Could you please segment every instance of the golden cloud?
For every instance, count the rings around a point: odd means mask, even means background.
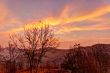
[[[49,24],[56,25],[69,23],[80,22],[82,21],[91,19],[102,16],[108,13],[110,13],[110,6],[106,6],[98,9],[86,15],[75,17],[72,16],[72,17],[67,16],[69,15],[69,9],[72,9],[68,6],[69,5],[65,6],[64,11],[63,9],[59,17],[55,18],[54,17],[50,17],[46,19],[43,20],[43,22],[45,22]]]
[[[95,30],[93,31],[100,30],[110,30],[110,25],[100,24],[95,25],[87,26],[83,27],[85,26],[81,27],[74,26],[72,27],[73,26],[68,26],[64,27],[56,32],[56,34],[62,34],[70,32],[79,31],[91,31]]]
[[[88,20],[102,16],[108,13],[110,13],[110,6],[105,6],[98,9],[86,15],[75,17],[71,16],[73,17],[68,17],[69,13],[69,12],[71,8],[69,5],[66,5],[62,11],[61,12],[60,16],[58,17],[54,17],[52,16],[42,19],[42,23],[45,24],[49,24],[51,26],[58,26],[60,24],[65,24],[69,23],[80,22],[86,20]],[[18,28],[13,29],[6,32],[17,32],[25,30],[24,29],[24,27],[26,27],[30,29],[37,28],[35,27],[40,27],[40,26],[39,22],[34,22],[36,23],[30,23],[25,26]],[[59,31],[66,31],[66,30],[71,31],[78,30],[76,31],[81,30],[85,30],[83,29],[87,30],[93,30],[97,28],[85,28],[81,29],[83,28],[78,27],[75,27],[71,28],[67,29],[69,28],[65,28]],[[106,28],[101,28],[104,29]],[[101,29],[96,29],[99,30]]]

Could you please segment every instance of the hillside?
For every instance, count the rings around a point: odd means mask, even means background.
[[[68,49],[50,49],[46,54],[42,61],[42,64],[60,64],[62,62],[64,55],[70,50]],[[84,48],[89,51],[91,48],[99,50],[102,50],[110,55],[110,44],[94,44],[96,45],[81,47]],[[8,56],[8,53],[7,48],[3,48],[5,49],[1,50],[0,54],[6,56]],[[21,49],[21,51],[22,51],[22,50]],[[23,49],[23,51],[24,51],[24,50]],[[23,59],[23,58],[22,57],[22,59]],[[16,60],[17,60],[17,59],[16,58]]]

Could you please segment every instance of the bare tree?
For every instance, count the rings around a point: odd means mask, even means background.
[[[84,62],[84,59],[81,59],[85,57],[82,52],[80,48],[80,46],[81,45],[77,44],[75,45],[74,45],[64,57],[64,60],[62,64],[61,65],[62,68],[65,69],[73,71],[71,72],[74,73],[80,73],[81,71],[81,67]]]
[[[9,42],[8,43],[8,47],[0,51],[4,52],[0,55],[2,60],[1,62],[4,66],[5,71],[3,72],[8,73],[16,73],[17,69],[17,59],[20,55],[20,52],[17,46],[19,46],[17,44],[17,40],[13,37],[15,36],[10,36]],[[4,54],[5,53],[7,54]]]
[[[94,46],[96,47],[92,48],[93,55],[96,61],[95,64],[96,62],[97,69],[99,73],[107,73],[108,69],[109,59],[110,61],[110,56],[107,52],[103,51],[107,48],[103,45],[98,45],[100,46]]]
[[[108,53],[103,51],[107,48],[102,45],[100,45],[95,47],[91,46],[93,47],[81,47],[78,45],[77,45],[75,46],[65,55],[63,63],[62,62],[61,67],[64,69],[68,69],[72,71],[72,73],[107,73],[107,65],[110,63],[108,63],[110,59],[110,57]]]
[[[9,54],[5,57],[4,58],[5,65],[6,73],[16,73],[17,66],[16,65],[16,60],[18,55],[17,51],[18,53],[16,46],[17,45],[15,45],[10,42],[9,41],[9,45],[7,49],[8,53]]]
[[[58,45],[57,40],[58,39],[54,38],[54,34],[53,33],[50,29],[48,25],[42,24],[40,28],[37,28],[37,25],[36,28],[29,30],[31,29],[24,28],[24,34],[21,36],[17,37],[18,46],[16,47],[23,49],[24,49],[24,53],[27,59],[27,61],[30,73],[37,73],[38,69],[43,57],[44,57],[47,51],[51,48],[56,48]]]

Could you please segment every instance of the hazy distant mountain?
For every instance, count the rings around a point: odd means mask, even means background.
[[[52,64],[59,64],[63,61],[64,55],[70,50],[68,49],[50,49],[46,54],[46,55],[43,59],[42,63],[45,64],[49,64],[47,63]],[[96,44],[91,46],[81,47],[87,49],[89,52],[90,48],[99,49],[97,50],[103,49],[103,51],[109,54],[110,54],[110,44]],[[0,53],[3,55],[7,56],[8,54],[7,48],[4,48],[2,52]],[[24,51],[24,50],[23,49],[23,51]]]

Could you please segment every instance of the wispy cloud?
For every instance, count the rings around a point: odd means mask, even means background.
[[[69,23],[80,22],[86,20],[91,20],[91,19],[99,17],[104,15],[108,13],[110,13],[110,6],[105,6],[98,9],[90,13],[85,15],[85,14],[81,16],[75,17],[70,16],[72,17],[68,17],[69,11],[70,8],[72,8],[68,5],[67,4],[61,12],[60,16],[58,17],[51,17],[53,16],[42,19],[42,23],[47,24],[49,24],[51,26],[59,26],[61,24],[65,24]],[[86,30],[95,30],[108,29],[108,27],[106,28],[87,28],[75,27],[71,27],[68,29],[69,28],[64,28],[59,31],[61,31],[65,32],[66,31],[76,31],[83,30],[81,31]],[[32,29],[37,27],[41,25],[37,22],[34,23],[30,23],[25,26],[25,27],[29,27],[29,29]],[[24,26],[22,27],[16,28],[6,31],[7,32],[16,32],[23,31],[24,30]]]
[[[28,29],[41,28],[41,23],[37,21],[40,20],[41,20],[43,24],[49,24],[52,28],[55,27],[55,34],[57,34],[59,36],[66,35],[64,34],[72,33],[68,35],[63,37],[62,39],[68,40],[69,39],[75,38],[74,36],[73,38],[73,33],[75,33],[78,35],[78,39],[80,38],[80,34],[82,36],[82,34],[86,36],[89,36],[85,34],[91,32],[96,36],[102,36],[100,37],[105,38],[107,37],[102,35],[105,35],[110,36],[109,34],[106,34],[110,31],[110,20],[109,22],[110,16],[109,17],[110,11],[110,7],[109,3],[110,1],[106,0],[97,1],[93,0],[95,1],[89,0],[91,1],[79,0],[80,1],[74,0],[58,1],[54,0],[50,1],[38,1],[24,0],[26,1],[18,0],[19,1],[13,0],[1,0],[0,3],[0,34],[0,39],[8,36],[8,34],[12,33],[21,32],[24,30],[24,27]],[[97,35],[100,33],[101,33],[101,35]],[[84,39],[86,37],[81,37]],[[74,32],[77,31],[79,32]],[[83,31],[85,32],[80,32]],[[66,37],[67,39],[65,39]],[[107,30],[107,33],[106,32]]]
[[[110,25],[100,24],[95,24],[97,25],[85,26],[78,26],[80,27],[76,26],[66,26],[56,32],[56,34],[63,34],[76,31],[99,31],[106,30],[110,30]]]
[[[16,23],[19,23],[19,19],[10,11],[12,10],[9,10],[7,6],[2,2],[4,1],[0,2],[0,27],[7,25],[12,25]]]
[[[69,12],[71,9],[72,8],[68,5],[66,5],[64,9],[64,11],[63,9],[59,17],[53,18],[55,17],[47,17],[46,19],[42,20],[44,22],[52,25],[56,25],[69,23],[80,22],[86,20],[88,20],[102,16],[108,13],[110,13],[110,6],[105,6],[95,10],[95,11],[90,12],[92,13],[85,14],[81,16],[75,17],[73,16],[69,17]]]

